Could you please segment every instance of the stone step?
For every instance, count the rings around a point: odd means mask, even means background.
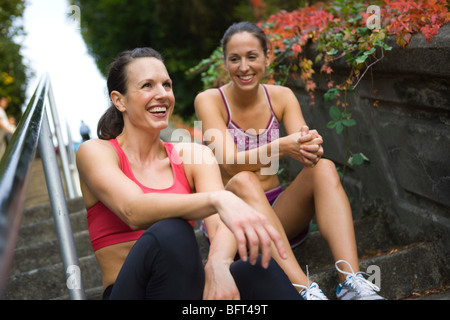
[[[17,244],[17,248],[21,248],[32,244],[51,240],[56,238],[57,236],[53,216],[48,219],[42,220],[37,222],[26,224],[21,226],[19,232],[19,236]],[[69,213],[70,222],[71,224],[72,232],[75,233],[86,230],[87,229],[86,212],[84,209],[73,213]]]
[[[54,239],[36,243],[16,249],[13,267],[10,274],[14,274],[36,269],[61,262],[62,261],[59,244],[57,238],[52,238]],[[89,235],[87,229],[74,234],[75,245],[77,250],[77,254],[79,258],[81,257],[88,256],[93,254],[93,250],[89,240]]]
[[[361,259],[360,264],[361,271],[366,271],[369,266],[373,265],[379,268],[381,284],[381,294],[389,299],[400,299],[409,295],[410,293],[434,288],[443,284],[441,272],[437,255],[432,244],[426,243],[422,243],[402,248],[396,248],[373,257]],[[6,299],[68,299],[66,284],[61,262],[41,268],[16,274],[12,276],[7,290]],[[89,256],[80,258],[81,271],[87,299],[101,299],[101,274],[94,255]],[[309,269],[311,281],[317,281],[325,293],[331,300],[335,298],[334,291],[338,282],[337,273],[333,265],[329,264],[313,270]],[[206,243],[202,235],[197,232],[197,237],[201,243],[199,247]],[[420,262],[427,261],[427,266]],[[208,248],[203,246],[203,250]]]
[[[85,289],[85,292],[86,300],[102,300],[103,291],[103,287],[100,285],[101,286],[94,287],[87,289]],[[51,299],[53,300],[70,300],[70,298],[69,294],[65,294],[65,295],[54,298]]]
[[[395,300],[402,299],[409,296],[413,292],[418,292],[438,287],[444,285],[444,278],[442,273],[441,262],[433,244],[427,243],[419,243],[400,248],[382,254],[360,260],[360,267],[361,271],[366,272],[369,266],[375,266],[380,272],[380,295],[390,300]],[[324,293],[330,299],[336,299],[335,289],[338,283],[338,276],[334,265],[314,272],[310,273],[310,280],[317,282]],[[374,271],[368,273],[374,274]]]
[[[358,257],[362,257],[369,254],[374,251],[400,244],[393,241],[387,224],[382,217],[376,214],[373,214],[360,219],[354,222],[355,234],[358,253]],[[331,262],[333,262],[333,258],[327,242],[322,237],[319,231],[314,231],[309,233],[305,241],[299,246],[293,249],[294,254],[301,265],[305,265],[308,264],[311,271],[327,265]]]
[[[360,260],[360,265],[361,271],[366,272],[370,275],[376,276],[376,272],[379,272],[380,295],[390,300],[396,300],[407,299],[415,292],[422,292],[439,287],[445,287],[438,259],[435,250],[434,245],[429,243],[418,243],[404,247],[394,248],[371,257],[365,257]],[[319,283],[321,288],[330,300],[337,300],[335,292],[338,282],[338,278],[336,268],[330,264],[317,269],[310,274],[310,280]],[[102,287],[98,286],[86,290],[86,297],[90,300],[102,299]],[[450,296],[450,291],[446,291],[440,299],[447,300]],[[420,259],[428,259],[429,266],[422,264]],[[69,299],[68,294],[57,299]]]
[[[18,241],[10,277],[5,294],[5,299],[53,299],[68,294],[60,250],[50,204],[46,203],[27,208],[23,212]],[[90,243],[87,227],[86,212],[82,198],[78,198],[66,201],[78,256],[85,290],[90,292],[91,288],[101,286],[101,274]]]
[[[355,222],[355,230],[358,246],[358,254],[360,262],[360,270],[375,276],[374,270],[366,269],[370,266],[379,271],[381,283],[381,294],[388,299],[401,299],[407,297],[413,292],[418,292],[435,288],[445,284],[445,277],[441,265],[440,256],[433,244],[429,243],[421,243],[406,245],[395,244],[388,235],[388,229],[383,220],[376,216],[370,216]],[[308,266],[311,281],[316,281],[329,299],[336,299],[335,289],[338,283],[338,273],[334,265],[334,261],[327,243],[321,236],[318,230],[310,233],[304,242],[293,250],[302,269],[306,273],[306,266]],[[208,253],[207,243],[199,230],[196,237],[200,245],[202,256],[205,261]]]
[[[65,271],[61,262],[56,264],[50,265],[37,269],[12,275],[10,278],[5,291],[5,299],[10,300],[44,300],[55,299],[69,294],[66,283]],[[101,273],[94,255],[79,258],[81,275],[84,287],[88,290],[98,287],[102,285]]]
[[[52,218],[52,208],[50,203],[44,203],[31,207],[25,208],[22,215],[22,219],[21,224],[22,226],[38,222],[44,220]],[[69,213],[77,212],[85,209],[83,199],[80,197],[73,199],[66,199],[67,208]]]
[[[21,248],[16,250],[14,264],[6,291],[5,295],[5,299],[37,300],[60,299],[69,299],[68,291],[65,282],[66,280],[59,250],[59,245],[56,239],[52,239]],[[101,273],[91,246],[89,239],[88,231],[84,230],[75,234],[74,237],[77,249],[83,282],[87,299],[92,300],[101,299],[102,289]],[[206,259],[208,250],[208,245],[200,230],[196,230],[196,234],[200,248]]]
[[[401,299],[408,296],[412,293],[434,288],[443,285],[441,272],[437,255],[433,245],[428,243],[420,243],[401,248],[396,248],[382,253],[376,256],[361,259],[360,264],[361,271],[368,271],[369,265],[378,267],[381,283],[381,294],[388,299]],[[37,269],[17,274],[11,277],[6,294],[6,299],[69,299],[61,262]],[[94,255],[80,258],[81,273],[86,292],[87,299],[100,299],[102,290],[101,285],[101,274]],[[325,294],[331,299],[335,299],[335,291],[338,281],[337,272],[332,264],[310,272],[310,279],[319,283]],[[421,261],[427,261],[426,265]]]
[[[398,299],[413,291],[421,291],[436,287],[442,284],[438,258],[432,244],[425,243],[404,247],[397,247],[401,244],[393,242],[388,227],[382,218],[373,214],[355,222],[355,227],[361,271],[365,271],[370,264],[380,267],[382,286],[382,294],[389,299]],[[6,299],[69,299],[68,292],[53,220],[49,203],[25,209],[13,268],[5,296]],[[102,290],[101,283],[101,274],[90,244],[86,219],[86,212],[81,198],[68,201],[71,222],[80,263],[83,282],[88,299],[100,299]],[[317,281],[329,298],[335,298],[334,292],[337,282],[337,274],[333,265],[333,260],[328,245],[322,238],[319,231],[311,232],[305,242],[293,251],[303,269],[308,265],[312,281]],[[203,260],[206,261],[209,249],[208,243],[199,229],[197,222],[195,231]],[[379,251],[397,245],[396,249]],[[427,265],[421,264],[420,261],[427,261]],[[377,252],[379,256],[370,256]]]

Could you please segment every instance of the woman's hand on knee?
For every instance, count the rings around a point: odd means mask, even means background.
[[[203,295],[203,300],[240,300],[240,296],[239,291],[236,285],[233,277],[230,271],[230,263],[224,263],[220,260],[218,261],[211,257],[209,257],[208,261],[205,266],[205,285]]]
[[[226,191],[220,193],[216,199],[216,207],[221,219],[225,224],[233,233],[236,239],[238,247],[238,251],[240,258],[244,261],[249,260],[253,266],[256,262],[259,251],[261,251],[262,258],[261,263],[264,268],[267,268],[271,257],[271,245],[273,242],[281,258],[287,258],[287,254],[281,236],[277,230],[273,227],[265,216],[255,210],[231,192]]]

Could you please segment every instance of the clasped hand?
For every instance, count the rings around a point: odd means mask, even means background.
[[[287,155],[300,162],[308,167],[314,167],[318,162],[323,155],[324,151],[322,145],[323,141],[322,137],[318,134],[317,130],[309,130],[308,126],[303,126],[300,131],[292,134],[286,137],[289,141]]]

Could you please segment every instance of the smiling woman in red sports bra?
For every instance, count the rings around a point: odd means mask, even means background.
[[[149,48],[138,48],[131,51],[125,51],[111,64],[107,83],[112,105],[100,119],[98,127],[98,138],[83,143],[77,151],[77,162],[84,201],[88,212],[88,224],[91,243],[103,275],[104,299],[195,299],[219,297],[204,294],[204,283],[210,281],[217,267],[211,267],[204,271],[192,225],[188,222],[208,217],[222,221],[219,228],[209,230],[214,238],[230,243],[233,249],[242,259],[232,270],[239,291],[233,287],[223,293],[220,297],[230,299],[239,297],[258,298],[251,293],[246,296],[246,292],[264,293],[262,298],[288,298],[294,290],[286,276],[270,256],[270,246],[275,245],[280,254],[284,256],[285,251],[279,234],[265,217],[229,191],[225,190],[220,177],[220,172],[214,157],[207,147],[189,143],[173,145],[160,140],[160,131],[168,126],[169,115],[173,112],[175,102],[171,80],[159,53]],[[270,290],[260,290],[257,285],[266,281],[261,278],[272,279]],[[218,254],[209,264],[221,261],[222,255]],[[270,295],[274,288],[279,288],[277,296]],[[248,282],[249,278],[255,280],[253,284]]]
[[[342,259],[348,263],[338,268],[341,285],[338,298],[353,288],[346,279],[346,274],[354,277],[359,270],[351,209],[333,162],[323,158],[322,138],[316,130],[309,130],[303,117],[298,100],[289,88],[282,86],[261,84],[266,68],[270,62],[268,58],[268,41],[263,30],[250,22],[241,22],[230,26],[223,36],[222,43],[225,68],[228,72],[230,82],[220,88],[207,90],[196,96],[195,105],[197,116],[201,120],[206,144],[210,145],[219,161],[223,180],[227,187],[253,207],[265,214],[282,235],[286,247],[301,241],[307,232],[310,221],[315,213],[321,234],[328,243],[337,265]],[[315,283],[310,284],[292,252],[288,249],[288,259],[282,260],[273,255],[293,283],[299,286],[301,295],[307,299],[327,299]],[[268,171],[266,160],[272,156],[272,161],[277,161],[285,155],[305,165],[303,169],[284,191],[280,184],[276,170]],[[379,298],[364,278],[360,283],[364,289],[347,296],[357,296],[361,298]],[[279,122],[283,122],[287,135],[283,137],[279,136]],[[206,228],[210,220],[205,219]]]

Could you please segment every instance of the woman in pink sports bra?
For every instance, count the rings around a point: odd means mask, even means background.
[[[233,24],[226,32],[222,39],[225,69],[228,71],[230,82],[220,88],[207,90],[196,96],[195,105],[197,116],[201,120],[205,143],[210,146],[219,162],[224,184],[253,207],[264,213],[283,235],[285,246],[289,247],[289,240],[298,240],[307,233],[310,221],[315,213],[321,234],[329,245],[335,261],[345,260],[347,264],[338,269],[341,286],[337,288],[341,295],[351,289],[345,275],[351,272],[353,277],[359,269],[351,208],[333,162],[323,158],[322,138],[316,130],[309,130],[303,117],[299,103],[292,91],[287,87],[261,84],[266,68],[270,62],[267,55],[268,49],[268,41],[263,31],[254,24],[247,22]],[[288,249],[288,260],[279,259],[274,251],[273,256],[305,299],[327,299],[316,283],[310,284],[292,252]],[[302,163],[305,167],[285,190],[281,188],[277,173],[279,159],[285,155]],[[368,282],[364,279],[363,286],[370,289],[353,293],[360,298],[376,297]],[[279,137],[279,121],[283,123],[288,136]],[[209,222],[205,219],[206,228]]]
[[[219,169],[214,157],[208,148],[197,144],[181,144],[173,145],[160,140],[160,131],[167,127],[175,102],[171,80],[159,53],[150,48],[137,48],[123,53],[110,65],[107,83],[112,104],[99,121],[98,130],[99,139],[92,139],[83,143],[77,151],[77,162],[84,201],[88,212],[88,223],[91,242],[103,277],[104,299],[202,299],[222,298],[231,299],[241,298],[252,299],[296,299],[296,292],[284,272],[271,257],[271,246],[275,246],[280,255],[286,257],[286,252],[281,237],[265,216],[255,210],[231,192],[224,189]],[[189,222],[207,217],[221,222],[217,228],[208,230],[213,238],[212,252],[205,267],[202,263],[193,229]],[[224,267],[231,271],[232,277],[226,281],[235,285],[224,285],[219,295],[214,289],[214,280]],[[218,246],[223,242],[231,243],[234,254],[238,252],[242,260],[237,263],[224,259],[229,255]]]

